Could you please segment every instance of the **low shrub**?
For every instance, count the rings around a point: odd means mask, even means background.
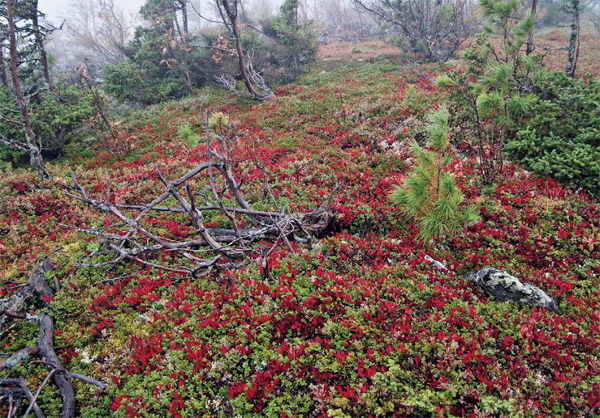
[[[585,86],[581,81],[571,79],[558,72],[552,72],[537,84],[536,89],[538,100],[531,110],[531,119],[520,121],[520,126],[515,136],[506,144],[505,151],[512,160],[521,163],[541,176],[550,176],[559,182],[572,184],[584,188],[596,196],[600,195],[600,82],[594,81]]]

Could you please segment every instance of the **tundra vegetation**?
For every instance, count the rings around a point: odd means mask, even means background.
[[[185,0],[148,0],[141,10],[142,23],[136,27],[111,0],[72,3],[78,19],[56,28],[49,25],[33,0],[2,0],[0,6],[0,409],[2,416],[121,417],[194,417],[198,416],[335,417],[374,416],[427,417],[592,417],[600,415],[600,74],[596,5],[569,2],[564,8],[550,1],[483,0],[478,4],[420,1],[398,2],[284,0],[269,13],[268,1],[215,1],[212,9],[195,9]],[[64,29],[81,38],[87,59],[73,64],[50,46]]]

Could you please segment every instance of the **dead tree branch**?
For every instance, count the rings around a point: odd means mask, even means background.
[[[148,204],[122,205],[90,197],[84,187],[72,176],[74,188],[65,192],[70,197],[97,208],[117,220],[122,225],[112,225],[111,231],[75,229],[96,236],[102,245],[105,254],[110,254],[111,261],[90,266],[112,268],[126,260],[145,266],[187,276],[197,277],[217,270],[239,268],[249,256],[262,257],[258,241],[268,242],[275,246],[282,242],[294,253],[295,249],[291,241],[311,243],[311,234],[320,238],[336,227],[337,219],[332,209],[334,191],[326,203],[313,212],[293,216],[277,212],[253,210],[240,189],[241,183],[236,180],[230,166],[228,143],[223,137],[210,133],[207,114],[206,116],[207,160],[175,180],[169,180],[157,164],[155,168],[157,176],[164,186],[164,191]],[[152,227],[157,215],[166,212],[185,216],[185,221],[193,230],[183,239],[171,236],[163,231],[158,232]],[[207,213],[215,211],[222,212],[229,226],[214,228],[206,226]],[[206,187],[210,198],[203,192],[194,194],[189,182],[193,179],[197,181],[201,174],[209,178]],[[174,263],[158,262],[160,254],[169,254]],[[158,206],[170,197],[177,203],[174,207]],[[197,205],[198,198],[204,199],[206,205]]]
[[[228,74],[224,73],[214,77],[216,82],[227,90],[232,94],[236,96],[239,95],[239,91],[236,88],[236,82],[235,78]]]
[[[274,94],[266,84],[262,76],[253,70],[249,71],[252,66],[245,57],[241,39],[242,37],[239,26],[238,8],[239,2],[236,0],[219,0],[214,3],[224,24],[232,36],[234,41],[238,60],[238,65],[241,77],[247,90],[252,97],[259,101],[265,101],[274,97]],[[226,81],[225,86],[230,90],[231,81],[224,78],[219,82]]]
[[[264,79],[260,73],[254,69],[252,61],[252,57],[248,54],[245,65],[248,76],[254,85],[260,90],[262,94],[256,98],[260,101],[264,101],[272,99],[275,96],[273,92],[267,85]]]
[[[38,356],[41,360],[35,362],[45,364],[50,372],[33,396],[26,385],[23,376],[16,379],[0,379],[0,398],[7,397],[10,402],[20,401],[12,406],[9,411],[9,416],[15,416],[22,407],[22,400],[25,399],[29,404],[24,414],[25,418],[32,410],[40,418],[45,417],[36,402],[44,386],[52,379],[53,383],[58,387],[62,401],[61,418],[73,418],[75,414],[75,392],[71,380],[74,377],[98,387],[103,390],[105,387],[102,383],[87,377],[67,371],[55,351],[53,346],[54,326],[53,318],[49,315],[33,316],[26,313],[37,305],[44,305],[55,294],[45,280],[45,275],[50,269],[50,260],[46,259],[39,268],[34,269],[27,282],[22,286],[9,298],[0,300],[0,326],[11,320],[17,321],[28,320],[39,321],[39,341],[37,346],[21,349],[0,363],[0,371],[6,368],[11,369],[33,356]]]

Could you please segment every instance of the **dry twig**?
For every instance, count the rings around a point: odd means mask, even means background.
[[[90,197],[85,189],[72,174],[72,181],[75,187],[64,192],[69,196],[101,210],[119,221],[120,225],[111,225],[113,232],[109,233],[105,230],[90,230],[74,227],[78,231],[96,236],[112,256],[112,261],[91,265],[95,267],[106,266],[111,268],[127,259],[145,266],[183,275],[196,277],[205,275],[216,269],[226,269],[239,268],[248,256],[264,257],[264,253],[255,244],[260,241],[275,243],[272,248],[282,241],[294,254],[295,250],[291,240],[311,243],[311,235],[321,237],[334,227],[337,221],[332,209],[333,197],[336,187],[327,202],[315,211],[295,217],[278,212],[253,210],[240,191],[241,183],[235,179],[230,166],[230,151],[224,137],[210,133],[207,113],[205,118],[207,149],[207,161],[197,166],[175,180],[169,180],[157,163],[155,169],[158,177],[164,186],[164,191],[148,204],[122,205]],[[177,240],[157,233],[147,226],[153,214],[166,212],[185,215],[194,232],[188,239]],[[229,220],[231,228],[206,228],[205,214],[211,211],[219,211]],[[189,182],[204,173],[208,174],[209,182],[207,186],[210,197],[203,193],[194,194]],[[179,261],[171,265],[156,261],[156,255],[166,252]],[[158,206],[170,197],[177,201],[177,207]],[[245,218],[253,226],[241,228],[241,217]],[[223,203],[225,196],[234,201],[235,205]],[[204,200],[205,205],[197,206],[198,195]],[[214,150],[214,144],[221,148],[220,153]],[[217,183],[225,185],[221,190]]]

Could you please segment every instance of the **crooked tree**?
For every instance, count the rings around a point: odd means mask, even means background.
[[[18,72],[18,49],[16,31],[17,33],[13,11],[13,0],[6,0],[6,16],[9,44],[9,70],[15,101],[18,107],[18,111],[13,109],[8,109],[9,112],[16,113],[20,113],[21,120],[16,120],[12,117],[3,115],[3,119],[7,119],[16,124],[22,125],[24,133],[25,140],[21,141],[10,138],[0,134],[0,141],[4,144],[28,153],[30,158],[30,164],[38,173],[43,180],[49,177],[42,159],[41,150],[36,140],[36,136],[31,127],[31,121],[29,113],[27,100],[23,93]]]
[[[232,36],[234,41],[240,74],[246,88],[250,95],[257,100],[262,101],[271,99],[274,95],[272,91],[266,85],[260,74],[255,71],[250,60],[246,59],[242,44],[239,22],[238,11],[241,6],[241,0],[215,0],[215,4],[222,21]]]
[[[468,0],[352,0],[352,4],[360,10],[364,10],[376,18],[383,26],[395,29],[395,33],[400,39],[400,45],[404,51],[414,54],[425,60],[432,61],[446,61],[452,56],[463,42],[470,35],[472,24],[471,19],[474,9],[472,3]]]

